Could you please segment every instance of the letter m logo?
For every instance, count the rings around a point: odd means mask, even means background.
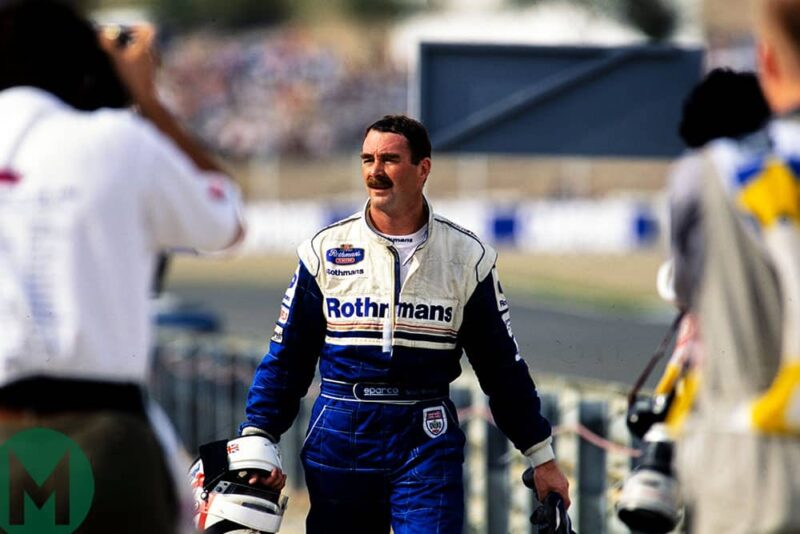
[[[24,525],[26,521],[26,495],[35,507],[41,510],[52,495],[55,500],[55,511],[54,524],[59,525],[70,525],[70,507],[69,496],[70,474],[69,466],[70,455],[68,449],[57,463],[46,479],[41,484],[37,483],[13,451],[9,451],[8,459],[9,463],[9,525]]]
[[[75,532],[87,517],[92,506],[95,484],[92,464],[86,454],[77,443],[63,433],[47,428],[28,428],[16,433],[0,444],[0,534],[67,534]]]

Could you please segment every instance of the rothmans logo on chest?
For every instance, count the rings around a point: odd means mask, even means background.
[[[359,297],[344,299],[333,297],[325,298],[327,316],[332,319],[351,318],[385,318],[389,311],[389,304],[373,300],[369,297]],[[398,318],[423,320],[446,323],[450,323],[453,318],[453,307],[435,304],[402,302],[397,303],[397,314]]]
[[[365,257],[365,250],[362,248],[357,248],[350,244],[342,244],[337,248],[332,248],[327,250],[325,254],[327,261],[335,265],[352,265],[361,262]]]

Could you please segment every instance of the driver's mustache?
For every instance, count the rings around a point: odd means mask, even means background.
[[[384,175],[375,175],[373,176],[368,176],[367,181],[367,186],[373,188],[381,188],[383,189],[392,187],[393,183],[389,177]]]

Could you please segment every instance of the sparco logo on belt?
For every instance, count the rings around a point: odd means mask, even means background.
[[[364,396],[398,396],[400,392],[399,388],[393,387],[365,387],[363,391]]]
[[[326,259],[327,261],[336,265],[351,265],[361,262],[365,256],[365,252],[363,248],[355,248],[349,244],[343,244],[338,248],[328,249],[326,252]]]

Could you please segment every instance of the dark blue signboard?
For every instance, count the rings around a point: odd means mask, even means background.
[[[683,99],[702,76],[702,50],[659,45],[620,47],[553,47],[498,45],[422,44],[420,59],[420,117],[429,129],[436,151],[624,157],[674,157],[684,148],[677,133]]]

